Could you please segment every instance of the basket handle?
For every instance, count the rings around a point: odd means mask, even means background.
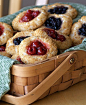
[[[77,52],[76,54],[77,50],[76,52],[71,52],[69,56],[60,64],[61,65],[57,67],[46,79],[42,81],[39,85],[26,95],[20,97],[10,96],[12,95],[7,95],[3,96],[2,100],[13,104],[20,105],[25,105],[30,104],[35,101],[44,93],[59,79],[68,69],[69,71],[69,69],[77,60]]]

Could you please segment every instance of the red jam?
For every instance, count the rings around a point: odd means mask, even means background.
[[[45,55],[47,53],[47,49],[46,46],[39,41],[38,40],[34,40],[36,41],[31,42],[30,46],[27,46],[27,54],[32,55]]]
[[[4,27],[0,24],[0,37],[2,35],[4,31]]]
[[[55,30],[47,28],[43,29],[48,35],[54,39],[59,40],[62,42],[66,40],[66,38],[62,35],[58,34]]]
[[[0,51],[5,51],[5,48],[7,48],[3,45],[0,46]]]
[[[25,64],[20,60],[22,59],[18,56],[16,60],[18,60],[21,64]]]
[[[20,20],[20,22],[29,22],[30,21],[39,15],[41,13],[37,10],[38,11],[28,10],[27,11],[24,15]]]

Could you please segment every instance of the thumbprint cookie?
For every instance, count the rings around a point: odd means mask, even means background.
[[[13,59],[18,60],[21,64],[25,64],[21,61],[20,55],[19,57],[19,54],[15,53],[17,54],[15,54],[10,58]]]
[[[7,56],[7,57],[11,57],[12,56],[5,51],[6,45],[5,43],[4,45],[0,45],[0,55]]]
[[[69,16],[73,19],[77,16],[78,13],[77,10],[70,5],[64,4],[56,3],[52,5],[45,6],[41,7],[51,14],[63,14],[64,15],[65,14]]]
[[[56,31],[62,33],[60,34],[69,35],[70,33],[70,32],[72,24],[72,18],[70,16],[64,15],[50,14],[47,20],[45,21],[44,26],[47,26],[45,27],[50,28],[56,30]]]
[[[7,41],[6,48],[7,53],[11,54],[11,55],[15,54],[19,52],[19,46],[21,42],[22,41],[26,38],[31,37],[29,36],[33,36],[33,31],[21,31],[23,32],[18,32],[11,38]]]
[[[19,54],[21,58],[21,59],[24,63],[29,64],[37,63],[38,62],[54,56],[57,55],[57,51],[58,53],[56,42],[55,44],[51,38],[46,36],[47,37],[43,36],[45,37],[37,37],[31,36],[33,37],[30,37],[22,41],[19,47]]]
[[[52,38],[55,43],[57,43],[58,50],[59,49],[66,49],[72,46],[72,42],[69,36],[61,34],[57,32],[53,29],[42,27],[44,28],[40,28],[36,30],[35,29],[34,35],[37,36],[48,36]]]
[[[1,22],[0,23],[0,45],[2,45],[6,43],[9,38],[13,36],[13,30],[11,26],[5,23]]]
[[[77,21],[79,22],[74,23],[71,30],[70,38],[72,39],[73,45],[77,45],[82,43],[83,39],[86,38],[86,16],[82,16],[84,17],[80,17],[82,18]]]
[[[34,9],[30,9],[21,13],[17,15],[17,17],[13,20],[12,25],[14,29],[20,31],[24,31],[32,29],[35,29],[39,27],[46,21],[48,13],[44,10],[40,8],[32,8]]]

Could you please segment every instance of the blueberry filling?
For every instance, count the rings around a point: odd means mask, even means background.
[[[28,36],[24,37],[24,36],[20,37],[19,37],[13,40],[13,42],[15,45],[19,45],[21,42],[22,41],[26,38],[30,37]]]
[[[53,17],[48,18],[45,23],[45,26],[52,29],[57,30],[59,30],[61,27],[62,22],[60,18],[56,18],[52,16]]]
[[[48,12],[50,12],[52,14],[56,13],[57,14],[65,14],[68,8],[69,7],[59,6],[57,7],[56,7],[53,9],[49,9]]]
[[[86,36],[86,24],[83,24],[81,28],[79,29],[78,34],[81,35]]]

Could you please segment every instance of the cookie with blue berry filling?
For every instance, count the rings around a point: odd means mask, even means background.
[[[66,15],[59,15],[55,14],[51,14],[47,17],[49,18],[45,21],[44,25],[45,27],[53,29],[60,33],[65,35],[69,35],[70,33],[70,32],[72,25],[72,18],[70,16]]]
[[[7,41],[6,48],[7,53],[11,54],[12,55],[13,55],[19,52],[19,46],[22,41],[26,38],[31,37],[29,36],[33,36],[33,31],[21,31],[23,32],[18,32],[12,37]]]
[[[83,39],[86,38],[86,16],[82,16],[84,17],[80,17],[82,18],[77,21],[79,22],[74,23],[72,27],[70,37],[73,43],[73,45],[77,45],[82,43]]]
[[[72,20],[73,19],[77,16],[78,13],[77,10],[70,5],[66,4],[65,4],[56,3],[51,5],[45,6],[42,7],[42,8],[49,12],[51,14],[65,14],[69,16],[71,16]]]

